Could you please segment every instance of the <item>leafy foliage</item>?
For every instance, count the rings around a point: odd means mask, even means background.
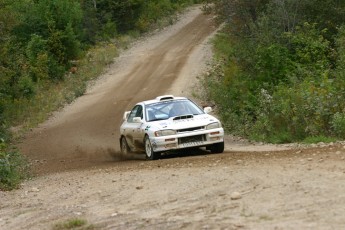
[[[219,106],[220,115],[228,131],[255,139],[273,142],[285,142],[300,141],[312,137],[344,137],[344,115],[345,107],[344,54],[345,38],[343,25],[344,21],[345,4],[339,1],[333,0],[324,1],[321,5],[316,4],[316,0],[282,0],[230,1],[214,1],[216,11],[221,19],[226,21],[227,25],[215,41],[218,59],[221,63],[208,78],[209,95]]]
[[[9,151],[8,148],[4,142],[0,140],[0,190],[8,190],[12,189],[17,188],[21,180],[27,177],[28,175],[28,165],[26,159],[20,154],[16,151],[12,150],[13,151]]]

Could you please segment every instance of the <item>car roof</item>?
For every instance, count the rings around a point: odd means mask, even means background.
[[[188,101],[188,98],[184,97],[176,97],[172,95],[161,95],[163,96],[159,96],[154,99],[150,100],[148,100],[138,103],[139,104],[144,103],[142,104],[147,105],[160,102],[165,101],[169,101],[185,99],[185,100],[187,99]]]

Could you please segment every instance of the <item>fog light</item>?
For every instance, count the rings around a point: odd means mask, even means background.
[[[216,132],[211,132],[210,135],[216,135],[221,133],[218,131]]]
[[[210,140],[213,141],[220,140],[220,137],[210,137]]]
[[[168,138],[170,139],[165,139],[166,142],[173,141],[175,141],[175,138]]]
[[[166,148],[176,147],[176,144],[174,143],[170,144],[166,144],[165,147]]]

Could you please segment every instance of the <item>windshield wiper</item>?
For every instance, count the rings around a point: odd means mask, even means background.
[[[159,118],[151,120],[149,122],[163,120],[167,120],[164,118]]]

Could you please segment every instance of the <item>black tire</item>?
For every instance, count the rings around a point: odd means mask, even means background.
[[[120,144],[121,152],[123,155],[126,155],[131,152],[126,140],[126,139],[123,135],[120,140]]]
[[[146,157],[147,160],[156,160],[160,158],[160,153],[154,151],[151,144],[150,140],[148,136],[146,136],[144,141]]]
[[[220,143],[213,144],[213,145],[209,147],[209,149],[211,152],[212,153],[223,153],[224,151],[224,142],[220,142]]]

